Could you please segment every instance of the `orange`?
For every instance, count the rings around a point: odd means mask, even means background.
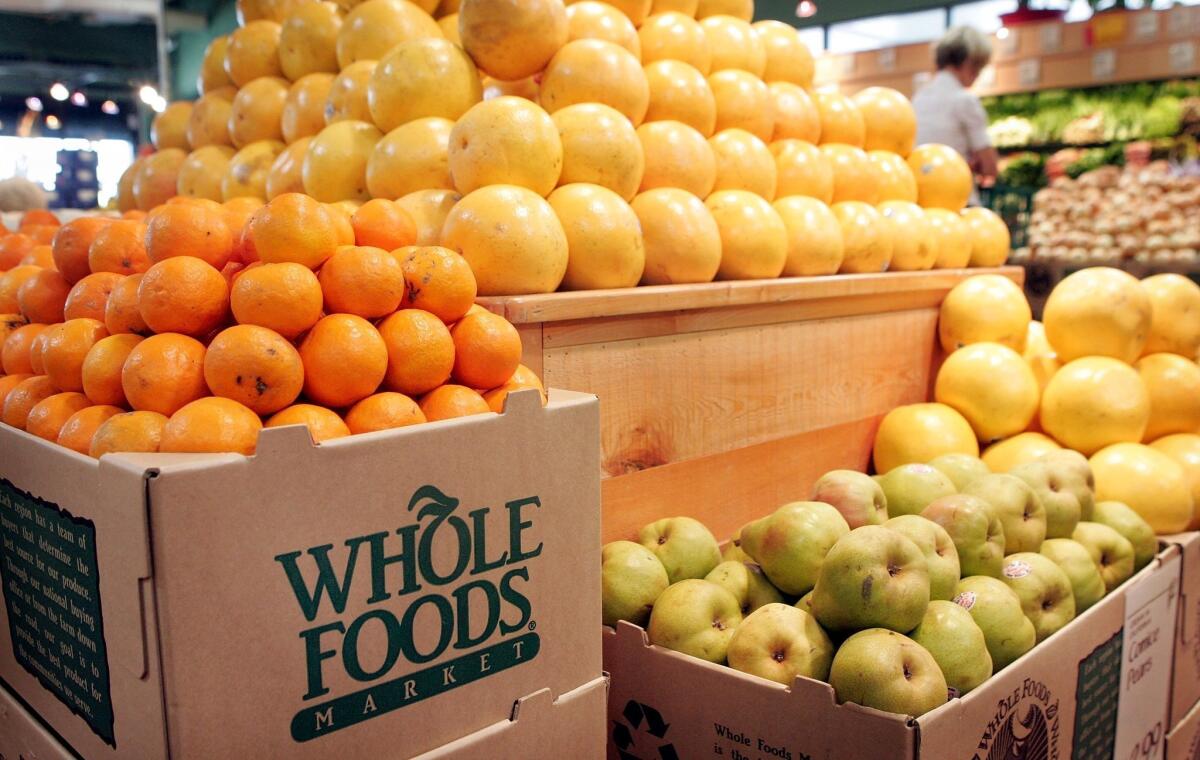
[[[448,325],[465,316],[473,304],[477,293],[477,286],[474,274],[466,260],[456,253],[440,246],[407,247],[393,252],[400,263],[405,281],[405,306],[430,312]]]
[[[20,311],[29,321],[50,324],[62,321],[66,300],[72,285],[57,271],[43,269],[25,280],[18,288],[17,295]]]
[[[774,141],[786,139],[800,139],[814,144],[820,141],[821,129],[820,114],[811,96],[800,86],[787,82],[772,82],[766,86],[770,97],[773,129],[770,139]]]
[[[871,150],[868,154],[868,158],[875,169],[876,180],[879,184],[878,197],[879,202],[892,201],[903,201],[915,204],[917,197],[917,186],[910,167],[899,155],[893,152],[881,150]]]
[[[54,236],[58,229],[58,225],[33,225],[21,228],[20,233],[33,239],[37,246],[47,246],[51,244]]]
[[[27,325],[26,320],[20,315],[16,313],[0,313],[0,352],[4,343],[10,335],[18,329]],[[5,374],[0,361],[0,375]]]
[[[895,90],[884,87],[869,87],[856,93],[852,99],[863,117],[866,131],[863,148],[869,151],[887,151],[906,158],[914,149],[917,127],[915,113],[911,104],[905,96]]]
[[[330,2],[306,2],[293,9],[282,22],[279,49],[280,66],[285,76],[293,82],[313,72],[337,72],[339,68],[336,53],[337,38],[343,22],[337,4]]]
[[[587,0],[570,5],[566,10],[568,25],[568,41],[579,39],[600,39],[620,45],[637,57],[641,57],[641,46],[637,28],[631,19],[611,4]]]
[[[256,414],[238,402],[223,397],[208,397],[191,402],[172,414],[163,429],[159,452],[211,453],[240,453],[248,456],[254,454],[262,422]]]
[[[124,275],[108,272],[100,272],[83,277],[69,292],[64,308],[64,319],[69,320],[86,317],[100,321],[104,320],[107,302],[113,289],[117,283],[124,279]]]
[[[1194,360],[1170,353],[1157,353],[1142,356],[1134,366],[1140,374],[1149,395],[1150,409],[1149,421],[1142,440],[1147,443],[1168,435],[1200,432],[1200,368]]]
[[[53,259],[53,254],[51,245],[47,243],[34,246],[20,261],[20,266],[31,265],[49,269],[58,269]],[[52,229],[50,226],[46,226],[41,229]]]
[[[229,40],[228,35],[221,35],[212,39],[204,50],[200,71],[197,77],[197,90],[202,95],[217,89],[233,86],[233,82],[229,78],[224,68],[224,62]]]
[[[489,389],[500,386],[510,378],[520,362],[522,350],[520,336],[516,329],[503,317],[487,312],[483,312],[464,317],[450,329],[455,349],[455,359],[452,377],[458,382],[473,388]]]
[[[5,235],[0,238],[0,270],[7,270],[17,266],[21,260],[31,251],[37,243],[32,237],[18,233]]]
[[[371,123],[355,120],[345,120],[330,124],[313,138],[303,164],[302,175],[306,193],[323,202],[334,202],[344,200],[366,201],[370,197],[366,183],[366,166],[375,146],[383,137],[382,132]]]
[[[35,335],[29,345],[29,363],[31,368],[32,374],[38,375],[45,374],[44,359],[44,351],[46,343],[49,337],[49,332],[48,328]]]
[[[138,220],[118,220],[108,225],[99,231],[89,248],[88,255],[89,270],[95,273],[107,272],[127,275],[145,271],[151,264],[146,252],[145,243],[147,225]]]
[[[37,336],[47,329],[47,324],[23,324],[9,331],[0,349],[0,363],[4,374],[25,374],[34,373],[30,358],[31,346]]]
[[[815,63],[812,53],[801,39],[796,28],[779,21],[765,20],[754,23],[752,27],[762,42],[766,53],[766,65],[762,78],[769,83],[779,82],[792,84],[807,89],[812,89]]]
[[[132,210],[138,210],[136,198],[133,189],[135,180],[140,173],[145,164],[147,157],[143,156],[135,159],[131,165],[119,177],[116,201],[117,210],[126,213]]]
[[[437,17],[437,22],[444,36],[451,42],[460,47],[462,46],[462,42],[458,32],[458,15],[456,11],[447,15],[441,15]]]
[[[839,143],[861,148],[866,144],[866,124],[862,114],[857,105],[849,98],[836,92],[817,92],[814,97],[821,123],[821,143]]]
[[[370,246],[341,246],[321,268],[319,278],[327,308],[330,312],[351,314],[370,319],[384,316],[396,310],[405,294],[405,279],[399,263],[388,251]]]
[[[67,421],[76,413],[91,406],[86,396],[77,392],[64,392],[47,397],[33,406],[26,417],[25,430],[31,434],[52,442],[57,442],[61,430]]]
[[[882,215],[892,226],[894,243],[892,260],[889,265],[889,271],[919,271],[933,268],[938,254],[936,240],[932,237],[925,211],[912,202],[900,200],[884,200],[877,208]]]
[[[411,192],[397,200],[397,204],[408,213],[414,221],[417,231],[416,245],[435,245],[440,243],[445,221],[453,208],[463,197],[453,189],[429,189]]]
[[[798,195],[781,196],[773,205],[784,224],[788,237],[787,259],[782,274],[786,276],[834,275],[841,265],[844,254],[844,244],[840,225],[836,217],[825,203],[815,198]]]
[[[289,339],[295,338],[313,326],[320,318],[322,312],[323,296],[317,276],[309,268],[293,263],[258,265],[245,271],[234,281],[230,298],[233,314],[238,323],[256,325],[271,329]]]
[[[41,225],[58,226],[62,223],[54,212],[46,209],[30,209],[23,213],[19,222],[18,227],[23,227],[35,225]]]
[[[641,60],[649,69],[649,64],[659,61],[670,60],[688,64],[705,76],[712,72],[712,54],[704,31],[700,24],[689,15],[677,12],[655,12],[638,30],[641,46]]]
[[[943,145],[929,144],[916,147],[908,157],[908,162],[916,179],[918,190],[918,204],[925,208],[942,208],[957,212],[966,206],[972,191],[972,173],[965,160],[952,148]]]
[[[147,216],[147,212],[142,211],[139,209],[128,209],[121,213],[121,219],[143,221]]]
[[[505,402],[508,394],[520,390],[535,389],[539,392],[543,407],[547,402],[547,397],[543,384],[534,372],[524,365],[519,365],[511,378],[504,384],[483,394],[483,398],[493,412],[503,413]]]
[[[503,295],[553,292],[561,282],[567,266],[568,252],[565,232],[553,209],[544,198],[524,188],[508,185],[492,185],[472,192],[457,203],[447,216],[440,243],[465,257],[475,275],[479,295]]]
[[[646,262],[642,282],[649,285],[684,283],[709,282],[715,277],[721,260],[721,244],[720,231],[710,211],[698,197],[682,189],[661,187],[646,191],[637,196],[631,204],[641,223],[644,238]]]
[[[819,148],[827,159],[833,171],[833,202],[859,201],[872,205],[879,203],[881,188],[879,171],[871,161],[867,153],[858,147],[839,143],[824,143]]]
[[[612,0],[607,3],[629,19],[634,26],[640,26],[645,22],[651,11],[652,0]],[[566,0],[566,5],[571,6],[579,3],[579,0]]]
[[[772,139],[774,128],[774,115],[773,100],[769,89],[760,79],[744,71],[733,69],[719,70],[709,76],[708,81],[715,98],[717,115],[715,128],[718,132],[735,127],[747,131],[764,141]]]
[[[17,314],[21,310],[17,295],[20,287],[24,282],[37,274],[42,268],[35,265],[20,265],[12,268],[0,275],[0,314]]]
[[[540,74],[512,82],[505,81],[486,76],[482,78],[484,100],[489,100],[505,96],[521,97],[534,102],[538,100],[540,85],[539,80]]]
[[[87,318],[79,318],[48,327],[44,346],[42,352],[42,360],[45,374],[61,391],[74,391],[78,392],[83,390],[82,368],[86,357],[91,348],[108,334],[104,324],[98,320]]]
[[[217,202],[222,201],[221,180],[235,152],[231,147],[220,145],[207,145],[191,152],[180,167],[177,188],[180,195],[207,199]]]
[[[387,349],[388,361],[384,384],[387,389],[412,396],[419,396],[449,381],[455,358],[455,346],[449,330],[436,316],[419,309],[403,309],[384,319],[378,327]]]
[[[650,122],[674,120],[687,124],[706,136],[711,136],[716,129],[717,117],[717,102],[708,80],[698,69],[680,61],[662,60],[647,64],[644,69],[649,88],[649,103],[645,121]]]
[[[260,208],[265,205],[265,201],[257,198],[245,197],[237,197],[223,203],[222,207],[225,215],[226,223],[234,237],[234,246],[231,261],[239,261],[245,263],[258,261],[257,253],[254,247],[248,224],[251,216]]]
[[[690,4],[696,7],[695,18],[702,19],[715,15],[726,15],[743,20],[748,21],[752,18],[754,7],[753,0],[699,0]],[[664,0],[655,0],[660,4]],[[677,4],[680,0],[674,0]]]
[[[519,80],[542,71],[557,51],[568,42],[569,26],[562,0],[463,0],[459,9],[459,33],[464,48],[479,67],[490,76],[506,81]]]
[[[270,428],[301,424],[306,426],[314,442],[319,444],[324,441],[351,435],[349,428],[338,414],[324,407],[308,404],[296,404],[279,411],[267,420],[264,427]]]
[[[398,44],[406,40],[427,37],[442,37],[441,30],[429,14],[412,3],[401,0],[368,0],[356,4],[351,0],[343,0],[342,6],[354,5],[345,17],[336,42],[336,53],[339,67],[344,68],[361,59],[379,60]]]
[[[303,137],[292,143],[281,153],[277,156],[268,173],[265,185],[265,193],[267,201],[286,193],[303,193],[303,184],[302,171],[303,163],[311,138]]]
[[[245,84],[233,99],[229,122],[229,131],[234,147],[239,148],[260,140],[282,140],[281,120],[290,85],[285,79],[273,76],[261,76]]]
[[[133,181],[133,192],[138,208],[148,211],[164,203],[177,194],[179,172],[187,156],[187,152],[177,148],[167,148],[148,156]],[[86,261],[87,248],[94,234],[85,237],[87,243],[74,258],[79,264]],[[56,246],[55,260],[59,260]],[[61,262],[58,268],[62,269]]]
[[[305,369],[304,392],[312,400],[331,407],[348,406],[375,392],[385,377],[388,364],[388,352],[386,344],[375,327],[361,317],[349,314],[335,314],[322,318],[308,333],[299,348]]]
[[[267,263],[293,262],[315,269],[331,256],[339,245],[334,215],[326,206],[310,197],[299,193],[287,193],[273,199],[255,213],[249,223],[249,230],[258,258]]]
[[[233,84],[240,88],[260,77],[278,77],[283,75],[278,53],[282,28],[277,22],[259,19],[231,32],[225,58],[225,70]]]
[[[540,89],[539,102],[551,114],[573,104],[589,102],[603,103],[622,113],[636,126],[642,123],[648,110],[650,92],[646,75],[637,57],[618,45],[601,40],[581,39],[568,43],[554,55],[542,76]]]
[[[368,113],[360,118],[373,121],[381,130],[390,131],[418,118],[439,117],[454,121],[483,98],[482,85],[476,67],[461,47],[446,39],[424,38],[402,42],[381,59],[364,91],[369,107]]]
[[[938,251],[934,268],[960,268],[968,266],[972,250],[969,227],[959,214],[942,208],[926,208],[927,227],[933,241],[933,247]]]
[[[195,257],[218,269],[228,262],[233,250],[233,236],[227,224],[225,215],[219,206],[211,207],[198,204],[168,204],[148,217],[145,240],[147,257],[154,262],[161,262],[172,257]]]
[[[24,431],[29,413],[35,405],[60,391],[47,376],[32,376],[20,382],[11,389],[5,397],[3,406],[2,419],[4,423]]]
[[[143,339],[140,335],[118,334],[105,337],[93,344],[86,354],[81,368],[82,390],[94,404],[106,405],[125,406],[127,401],[122,385],[122,370],[129,355]]]
[[[627,118],[612,108],[598,103],[586,103],[567,107],[555,113],[552,118],[561,138],[563,153],[563,165],[558,184],[583,183],[599,185],[613,191],[628,201],[636,194],[643,177],[645,160],[641,143],[634,128]]]
[[[149,337],[134,346],[122,368],[122,386],[130,406],[137,410],[154,411],[169,415],[191,401],[207,395],[208,390],[204,380],[203,365],[205,349],[202,343],[190,337],[174,333],[166,333]]]
[[[291,404],[299,396],[304,380],[304,368],[298,352],[286,339],[268,328],[251,325],[237,325],[221,332],[210,343],[204,359],[204,376],[209,389],[214,395],[232,399],[261,415],[271,414]]]
[[[108,453],[129,452],[158,452],[163,430],[167,422],[166,415],[151,411],[136,411],[114,415],[100,425],[93,436],[88,452],[91,457],[98,458]]]
[[[888,224],[874,206],[860,201],[846,201],[833,204],[832,209],[842,229],[844,245],[844,258],[839,271],[843,273],[875,273],[886,271],[893,255],[892,231]]]
[[[301,138],[315,135],[326,126],[325,115],[325,106],[335,78],[333,73],[310,73],[297,80],[290,86],[281,116],[281,132],[285,141],[290,144]]]
[[[284,151],[286,146],[281,142],[274,140],[261,140],[250,144],[241,149],[231,158],[221,181],[222,198],[227,202],[245,196],[255,199],[265,199],[267,177],[276,158]]]
[[[1011,251],[1011,234],[1007,225],[1000,216],[990,209],[977,207],[963,209],[961,216],[968,227],[972,250],[969,267],[996,267],[1004,265]]]
[[[387,133],[376,145],[367,163],[366,179],[369,192],[375,198],[397,199],[416,191],[427,189],[453,189],[454,185],[449,172],[449,144],[454,122],[445,118],[432,117],[413,120]]]
[[[194,105],[187,128],[187,137],[194,150],[209,146],[232,146],[232,141],[229,131],[229,122],[232,109],[233,94],[212,92],[201,96]]]
[[[418,404],[407,395],[393,392],[382,392],[367,397],[356,403],[346,414],[345,421],[352,434],[366,433],[424,423],[426,419]]]
[[[607,188],[595,184],[575,183],[560,187],[547,199],[565,230],[568,243],[568,264],[562,284],[562,288],[574,290],[635,287],[641,279],[645,266],[645,248],[640,222],[626,200]]]
[[[829,204],[833,201],[834,181],[833,167],[826,154],[810,142],[794,139],[772,142],[769,148],[775,159],[777,174],[776,196],[781,199],[791,196],[807,196]]]
[[[550,116],[538,105],[518,97],[506,96],[482,102],[469,110],[457,121],[451,133],[448,154],[449,170],[455,186],[464,195],[487,185],[507,184],[527,188],[542,196],[548,195],[558,183],[563,165],[563,146],[558,130]]]
[[[372,122],[372,117],[368,102],[368,85],[377,66],[377,60],[359,60],[345,68],[337,75],[333,81],[327,97],[324,112],[326,125],[339,121],[350,120]]]
[[[116,415],[125,412],[120,407],[107,405],[85,407],[71,415],[60,428],[56,441],[59,445],[86,456],[89,454],[92,441],[98,428],[106,421]]]
[[[464,386],[447,384],[441,386],[424,396],[420,402],[420,409],[428,422],[433,422],[448,419],[486,413],[491,411],[487,403],[478,392]]]
[[[308,0],[237,0],[235,4],[237,24],[242,27],[253,21],[262,19],[274,21],[281,23],[287,18],[299,7],[308,3]]]
[[[89,248],[99,232],[112,223],[112,220],[104,217],[82,217],[59,227],[52,244],[54,260],[58,270],[70,283],[74,284],[90,273],[88,258]]]
[[[744,190],[755,194],[767,200],[773,200],[776,194],[777,172],[775,160],[765,143],[758,137],[742,129],[732,128],[717,133],[709,140],[716,160],[716,180],[712,191],[731,190]]]
[[[355,235],[355,244],[361,246],[371,246],[391,250],[413,244],[416,238],[416,227],[411,217],[392,201],[378,198],[367,202],[352,213],[351,220]]]
[[[339,247],[345,245],[354,245],[355,241],[352,215],[362,205],[355,201],[346,200],[335,203],[325,203],[326,207],[334,221],[337,234]]]
[[[34,376],[33,374],[25,373],[15,374],[0,375],[0,416],[2,414],[4,403],[9,393],[20,383]]]
[[[716,181],[716,159],[711,143],[697,129],[676,121],[645,123],[636,130],[646,159],[640,193],[657,188],[677,188],[704,199],[710,194]]]
[[[766,48],[758,34],[746,20],[719,14],[698,17],[711,52],[711,70],[715,72],[727,69],[739,69],[749,73],[756,77],[762,77],[766,69],[767,59]]]
[[[720,190],[711,194],[705,202],[718,226],[722,244],[722,256],[717,275],[718,279],[754,279],[779,277],[787,260],[788,233],[781,217],[764,197],[742,190]]]
[[[114,285],[105,308],[104,322],[109,333],[113,335],[127,333],[145,334],[150,331],[141,316],[138,304],[138,290],[143,274],[127,276]]]
[[[143,276],[138,288],[138,308],[142,318],[150,329],[158,333],[176,332],[195,337],[202,337],[224,324],[229,312],[229,293],[226,281],[219,271],[201,259],[189,256],[177,256],[154,264]]]
[[[186,127],[189,120],[193,104],[187,101],[180,101],[169,104],[164,111],[156,115],[151,124],[151,141],[156,149],[176,148],[191,150],[186,135]]]

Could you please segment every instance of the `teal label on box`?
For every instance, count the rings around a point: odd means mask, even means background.
[[[0,576],[15,659],[109,745],[115,748],[114,721],[102,618],[94,524],[20,490],[6,480],[0,479]]]
[[[1076,713],[1073,754],[1074,760],[1093,760],[1112,757],[1114,750],[1122,664],[1123,630],[1119,630],[1106,642],[1097,647],[1090,655],[1079,663],[1076,699]]]

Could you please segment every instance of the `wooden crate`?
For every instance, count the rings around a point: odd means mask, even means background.
[[[1023,269],[1009,267],[993,270],[955,270],[731,282],[481,299],[481,305],[513,321],[522,335],[525,363],[542,376],[547,386],[597,393],[601,401],[603,540],[631,537],[645,522],[685,513],[703,521],[722,539],[736,531],[747,511],[766,512],[787,501],[806,498],[811,482],[831,468],[867,468],[874,432],[882,416],[895,406],[927,399],[934,364],[938,307],[951,287],[975,273],[998,272],[1021,284]]]

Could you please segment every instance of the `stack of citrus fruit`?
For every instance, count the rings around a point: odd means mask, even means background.
[[[240,1],[239,29],[211,43],[199,78],[200,100],[173,104],[155,120],[156,153],[135,163],[121,183],[120,208],[150,209],[177,193],[222,202],[300,192],[351,211],[371,198],[395,201],[412,218],[420,245],[443,245],[463,255],[475,273],[481,295],[497,295],[800,275],[999,265],[1008,255],[1008,230],[986,210],[965,211],[972,175],[961,157],[943,146],[914,146],[915,120],[910,103],[894,90],[873,87],[852,97],[813,91],[813,58],[793,27],[772,20],[753,23],[750,0],[569,2],[561,0]]]
[[[905,407],[890,414],[875,445],[876,467],[882,471],[907,462],[923,462],[945,453],[978,454],[993,471],[1002,472],[1063,447],[1090,457],[1098,501],[1121,501],[1135,508],[1160,534],[1200,528],[1200,363],[1200,286],[1180,275],[1160,274],[1141,281],[1119,269],[1099,267],[1082,270],[1065,278],[1050,294],[1041,322],[1034,321],[1021,288],[998,274],[967,279],[952,290],[942,305],[939,329],[942,347],[948,354],[936,377],[935,403]]]
[[[510,391],[543,386],[520,362],[522,350],[518,331],[504,319],[473,305],[478,286],[463,257],[438,246],[417,246],[414,223],[389,200],[370,201],[351,214],[303,194],[286,193],[266,204],[244,196],[222,204],[206,199],[176,197],[144,214],[129,212],[125,218],[84,217],[58,227],[53,217],[26,216],[21,228],[54,227],[50,245],[26,244],[23,233],[0,232],[0,406],[3,423],[91,456],[122,451],[253,453],[260,428],[304,423],[318,440],[500,410]]]

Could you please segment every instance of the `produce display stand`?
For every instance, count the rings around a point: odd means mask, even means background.
[[[785,502],[808,496],[800,491],[824,472],[836,468],[867,469],[875,428],[882,416],[896,406],[926,400],[934,373],[938,309],[948,290],[967,277],[994,271],[1022,283],[1022,268],[951,270],[733,282],[481,299],[481,304],[511,321],[521,331],[525,363],[544,377],[547,385],[596,393],[601,399],[602,540],[631,538],[642,525],[663,517],[686,513],[709,526],[720,539],[733,534],[749,515],[759,515]]]

